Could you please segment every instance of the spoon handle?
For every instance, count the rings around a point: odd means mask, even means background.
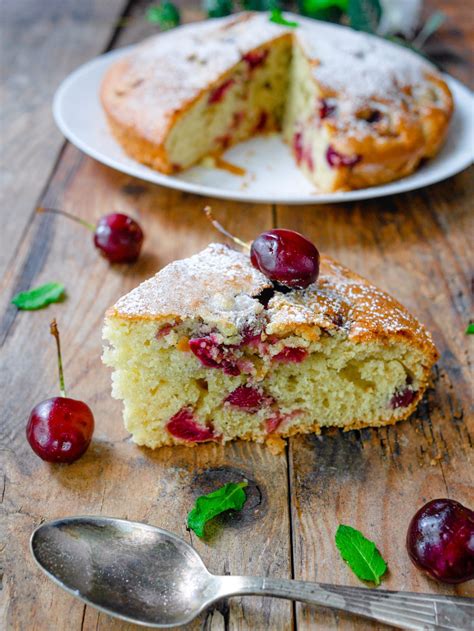
[[[474,617],[474,599],[442,595],[389,591],[324,584],[292,580],[261,577],[246,577],[224,576],[219,577],[224,596],[251,594],[284,598],[326,607],[356,614],[404,629],[447,630],[472,629]]]

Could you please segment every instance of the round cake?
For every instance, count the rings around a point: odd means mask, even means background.
[[[433,65],[411,51],[380,38],[343,27],[285,14],[299,25],[293,29],[270,22],[268,14],[246,12],[228,17],[187,25],[150,38],[135,48],[132,53],[111,66],[102,83],[101,100],[113,133],[126,152],[135,159],[164,173],[183,171],[207,156],[218,155],[234,144],[259,133],[281,130],[299,166],[320,191],[328,192],[348,190],[381,184],[411,174],[423,159],[433,157],[444,142],[453,107],[453,100],[447,85]]]

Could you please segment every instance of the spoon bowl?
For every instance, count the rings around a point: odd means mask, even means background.
[[[187,624],[213,603],[225,597],[247,594],[281,597],[349,612],[405,629],[428,629],[451,630],[467,628],[474,618],[474,600],[450,596],[366,589],[267,577],[216,576],[209,573],[196,551],[188,544],[168,531],[142,523],[98,516],[92,517],[70,517],[42,524],[32,534],[30,544],[33,556],[40,567],[50,578],[74,596],[108,614],[132,623],[158,628],[168,628]]]
[[[49,577],[75,596],[107,613],[131,622],[158,627],[178,626],[189,622],[216,600],[216,580],[207,570],[196,551],[181,539],[162,529],[144,524],[100,517],[76,517],[66,518],[43,524],[31,536],[31,550],[36,561]]]

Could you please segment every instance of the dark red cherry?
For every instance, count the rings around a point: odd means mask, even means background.
[[[94,244],[100,250],[102,255],[112,263],[130,263],[136,261],[140,253],[144,237],[143,233],[138,223],[133,219],[125,214],[117,213],[112,213],[101,218],[96,226],[94,236]]]
[[[259,235],[251,245],[250,254],[252,265],[270,279],[290,288],[306,288],[318,278],[320,258],[318,250],[306,237],[295,231],[284,229],[274,229]]]
[[[215,441],[219,440],[219,436],[215,434],[212,427],[202,426],[195,421],[192,408],[184,407],[175,414],[169,421],[166,426],[170,434],[176,438],[189,442],[200,442]]]
[[[61,353],[60,338],[56,320],[53,319],[50,325],[50,331],[56,341],[58,367],[61,396],[45,400],[35,406],[30,414],[26,429],[26,436],[29,443],[34,452],[45,461],[59,463],[69,463],[73,462],[82,456],[90,444],[94,429],[94,418],[90,409],[84,402],[66,397]]]
[[[330,117],[335,113],[336,109],[336,105],[334,104],[330,104],[327,100],[323,99],[320,101],[319,110],[319,115],[321,119],[324,119]]]
[[[198,338],[190,338],[189,345],[191,351],[205,367],[222,369],[225,374],[235,376],[239,375],[241,371],[234,353],[235,346],[219,344],[216,340],[213,334]]]
[[[394,409],[402,407],[408,407],[415,399],[417,395],[417,391],[415,391],[407,387],[404,390],[396,392],[392,397],[390,401],[390,406]]]
[[[408,529],[406,543],[408,554],[415,565],[433,578],[446,583],[460,583],[474,578],[474,512],[457,501],[446,499],[436,499],[425,504],[415,515],[411,521]]]
[[[35,453],[45,461],[59,463],[71,463],[81,457],[89,447],[94,429],[94,418],[90,409],[84,402],[65,397],[54,397],[38,404],[33,408],[28,421],[26,433],[29,444]]]

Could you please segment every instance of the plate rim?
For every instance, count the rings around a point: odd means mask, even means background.
[[[54,94],[52,108],[53,115],[56,125],[67,140],[85,154],[108,167],[146,182],[185,192],[213,198],[249,203],[292,205],[316,205],[328,203],[340,203],[384,197],[420,189],[445,180],[469,167],[474,161],[474,147],[471,155],[466,151],[463,159],[464,151],[448,169],[442,170],[436,169],[432,172],[428,172],[422,182],[418,180],[410,181],[408,176],[382,185],[349,191],[299,196],[283,196],[274,197],[263,195],[256,195],[250,191],[238,191],[214,187],[185,180],[155,171],[149,174],[143,173],[142,169],[147,167],[129,157],[133,164],[127,165],[99,151],[80,138],[69,126],[64,119],[62,109],[67,91],[77,78],[88,72],[91,67],[102,64],[107,60],[111,63],[115,60],[130,53],[138,44],[133,44],[98,55],[82,64],[70,73],[59,85]],[[474,96],[470,89],[457,79],[446,73],[441,73],[453,92],[462,92],[465,98],[474,101]],[[471,131],[474,135],[474,112],[472,116]]]

